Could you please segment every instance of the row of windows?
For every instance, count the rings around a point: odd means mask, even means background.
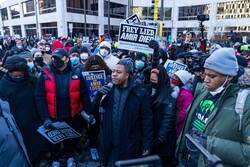
[[[23,2],[22,5],[23,15],[24,17],[33,16],[35,15],[35,4],[33,3],[37,2],[38,4],[39,10],[39,14],[42,14],[56,12],[56,0],[34,0],[28,0],[30,1]],[[98,15],[98,0],[67,0],[66,2],[67,8],[67,12],[84,14],[85,10],[83,9],[86,9],[86,14],[91,15]],[[125,5],[110,2],[110,8],[109,13],[110,11],[110,17],[115,18],[120,18],[125,19],[126,17],[127,6]],[[9,7],[11,15],[11,19],[21,18],[20,17],[20,11],[19,4],[15,4],[15,5]],[[2,8],[4,9],[1,9],[2,20],[9,20],[8,15],[7,8]],[[108,9],[108,1],[104,1],[104,9]],[[107,17],[108,15],[108,10],[104,10],[104,16]],[[85,6],[84,4],[85,1]]]

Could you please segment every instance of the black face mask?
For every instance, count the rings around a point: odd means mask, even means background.
[[[64,65],[64,61],[60,59],[55,59],[57,60],[53,60],[53,64],[56,68],[60,68]]]
[[[35,57],[35,61],[39,66],[43,66],[43,57]]]
[[[151,81],[151,85],[153,89],[154,87],[156,90],[157,86],[157,83],[152,83]]]

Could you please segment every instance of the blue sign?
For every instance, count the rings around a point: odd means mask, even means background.
[[[170,78],[173,78],[174,73],[180,70],[185,70],[187,69],[187,65],[171,60],[167,60],[165,64],[164,63],[164,67],[165,67],[168,74]]]
[[[96,91],[97,91],[104,85],[105,85],[106,78],[105,71],[103,70],[99,70],[101,71],[86,71],[82,72],[82,74],[86,82],[86,84],[89,90],[89,94],[91,98],[92,97],[94,96]]]

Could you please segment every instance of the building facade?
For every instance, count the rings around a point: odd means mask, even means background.
[[[115,37],[118,33],[120,23],[130,15],[134,13],[138,14],[141,20],[145,20],[152,19],[151,8],[152,4],[152,0],[110,0],[110,14],[108,8],[108,0],[12,0],[8,0],[0,5],[1,12],[0,31],[2,35],[5,34],[13,35],[18,34],[22,36],[51,34],[55,36],[83,36],[100,35],[108,31],[108,15],[110,15],[110,24],[109,30],[112,37]],[[196,38],[200,38],[201,34],[200,29],[200,23],[196,18],[198,14],[208,14],[211,19],[203,22],[205,29],[205,37],[209,39],[219,38],[223,39],[227,37],[231,30],[236,33],[238,38],[245,36],[249,37],[250,23],[250,0],[184,0],[163,0],[163,36],[170,36],[174,39],[184,31],[189,31],[193,33]],[[73,25],[72,34],[70,30],[70,25]],[[159,0],[159,8],[162,4],[162,0]],[[85,6],[83,2],[87,2]],[[86,12],[86,21],[85,19]]]
[[[89,36],[93,35],[98,36],[108,31],[108,0],[14,0],[8,1],[8,0],[0,4],[1,11],[0,14],[1,14],[0,29],[1,35],[12,35],[10,36],[19,35],[24,37],[27,36],[42,36],[46,34],[51,34],[56,37],[61,36]],[[123,1],[117,0],[110,0],[110,27],[109,31],[112,36],[118,35],[119,26],[120,22],[124,20],[128,16],[127,9],[127,0]],[[70,25],[73,27],[71,32]]]

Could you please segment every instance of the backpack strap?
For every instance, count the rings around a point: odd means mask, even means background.
[[[250,89],[240,89],[238,93],[235,106],[235,110],[237,114],[239,114],[240,119],[239,126],[239,131],[243,130],[242,129],[242,119],[244,111],[245,102],[247,97],[250,93]]]

